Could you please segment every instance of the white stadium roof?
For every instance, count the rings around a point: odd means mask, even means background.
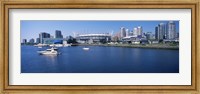
[[[109,34],[82,34],[78,35],[79,37],[90,36],[112,36]]]

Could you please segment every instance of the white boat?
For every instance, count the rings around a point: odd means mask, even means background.
[[[42,48],[42,46],[38,46],[38,48]]]
[[[53,44],[48,45],[51,47],[52,47],[56,46]]]
[[[53,49],[54,50],[58,50],[58,48],[53,47],[49,49],[46,49],[50,51]]]
[[[55,55],[59,54],[59,52],[55,50],[53,49],[55,48],[50,48],[52,49],[48,49],[44,51],[38,51],[39,54],[46,55]]]
[[[65,47],[71,46],[71,44],[63,44],[64,48]]]
[[[49,46],[46,44],[36,44],[38,45],[33,45],[39,47],[45,46]]]
[[[89,50],[89,48],[85,48],[87,47],[83,48],[83,50]]]
[[[72,45],[70,44],[68,44],[67,41],[63,41],[63,47],[67,47]]]
[[[55,44],[55,47],[63,47],[63,45],[61,44]]]
[[[51,44],[48,46],[53,47],[68,47],[72,45],[73,44],[69,44],[65,43],[66,44]]]

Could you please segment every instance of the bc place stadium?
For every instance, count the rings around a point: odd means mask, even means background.
[[[104,33],[100,34],[80,34],[76,35],[76,39],[78,43],[89,43],[87,44],[96,43],[106,43],[111,41],[111,34],[107,33]]]

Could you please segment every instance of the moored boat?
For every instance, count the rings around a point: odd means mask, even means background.
[[[84,47],[83,50],[89,50],[89,48]]]
[[[44,51],[38,51],[39,54],[46,55],[54,55],[61,54],[59,52],[54,49],[56,48],[50,48],[52,49],[48,49]]]

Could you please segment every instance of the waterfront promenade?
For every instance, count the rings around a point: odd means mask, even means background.
[[[179,49],[179,45],[167,44],[76,44],[74,45],[81,46],[105,46],[116,47],[120,47],[135,48],[145,48],[160,49],[169,49],[178,50]]]
[[[134,48],[144,48],[159,49],[166,49],[179,50],[179,45],[177,44],[71,44],[71,46],[98,46],[113,47],[119,47]],[[20,44],[23,45],[35,45],[33,44]],[[48,46],[47,44],[46,46]]]

